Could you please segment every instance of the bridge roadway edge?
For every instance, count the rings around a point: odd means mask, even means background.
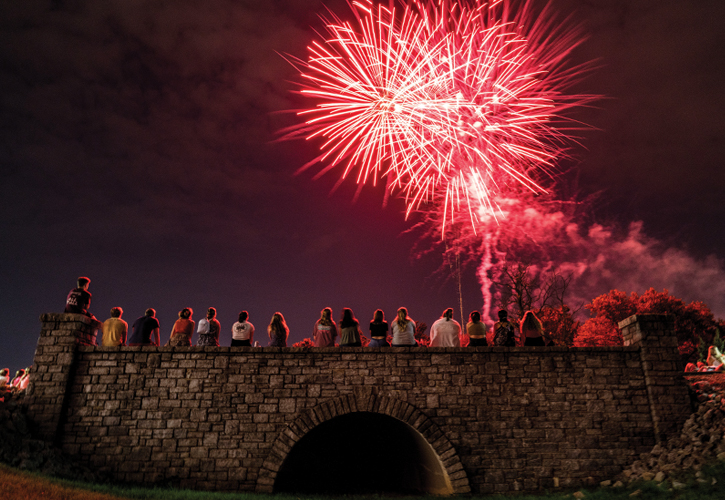
[[[236,491],[271,491],[275,473],[290,448],[289,433],[301,438],[299,424],[312,409],[332,408],[358,401],[361,394],[374,390],[377,399],[394,409],[386,413],[406,422],[404,408],[420,416],[418,428],[444,463],[456,493],[500,493],[570,487],[612,477],[659,440],[678,430],[691,410],[671,321],[664,315],[638,315],[621,322],[625,347],[591,348],[433,348],[371,349],[351,348],[301,349],[293,348],[93,347],[94,324],[75,314],[42,314],[42,326],[34,361],[35,376],[26,396],[26,411],[43,438],[55,442],[76,459],[120,481],[147,485],[166,484],[200,490]]]

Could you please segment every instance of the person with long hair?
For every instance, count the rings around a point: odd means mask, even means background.
[[[247,311],[241,311],[238,316],[238,320],[232,327],[232,338],[231,347],[251,347],[255,330],[253,325],[248,321],[249,315]]]
[[[546,346],[546,340],[552,341],[544,331],[542,324],[533,311],[527,311],[521,321],[520,324],[521,337],[524,342],[523,346]]]
[[[326,307],[321,311],[321,315],[315,324],[313,330],[313,338],[315,347],[335,347],[335,339],[337,336],[337,326],[332,318],[332,310],[330,307]]]
[[[355,317],[353,311],[349,308],[343,308],[340,324],[340,347],[361,347],[361,337],[362,333],[359,327],[359,323]]]
[[[415,347],[418,345],[415,339],[415,332],[416,324],[408,315],[408,310],[404,307],[400,307],[397,312],[397,319],[392,323],[393,343],[392,342],[393,347]]]
[[[269,346],[272,347],[287,347],[287,340],[289,333],[289,329],[282,314],[279,312],[275,312],[267,329],[270,341]]]
[[[483,347],[487,346],[487,338],[486,340],[487,328],[485,323],[481,321],[481,316],[479,311],[472,311],[469,315],[469,321],[466,326],[466,331],[469,337],[469,347]]]
[[[195,327],[195,323],[192,318],[193,311],[190,307],[185,307],[178,313],[179,319],[174,323],[170,337],[166,344],[168,346],[192,346],[191,341]]]
[[[430,342],[429,347],[461,347],[460,339],[461,327],[459,323],[452,319],[453,315],[453,308],[447,308],[442,314],[441,318],[434,322],[430,331]]]
[[[388,322],[384,318],[384,313],[381,309],[377,309],[374,313],[373,319],[370,323],[371,343],[370,341],[369,347],[389,347],[390,345],[387,340],[387,334],[389,330]]]

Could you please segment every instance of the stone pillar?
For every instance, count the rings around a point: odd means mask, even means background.
[[[623,335],[625,346],[637,346],[641,348],[640,352],[652,417],[657,441],[659,442],[678,432],[692,411],[688,389],[683,375],[684,369],[678,349],[678,344],[674,329],[674,317],[663,314],[636,314],[618,323]]]
[[[59,313],[47,313],[40,316],[42,327],[34,358],[30,381],[25,400],[27,415],[35,423],[38,437],[50,442],[55,441],[62,418],[69,383],[72,377],[77,346],[95,345],[97,331],[102,327],[101,323],[84,315]]]

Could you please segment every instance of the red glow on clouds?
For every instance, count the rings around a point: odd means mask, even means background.
[[[563,64],[582,38],[579,28],[563,28],[547,11],[534,13],[528,2],[513,13],[506,1],[474,3],[468,6],[454,2],[423,3],[417,0],[389,7],[362,0],[351,3],[357,23],[344,22],[335,16],[326,23],[326,39],[311,44],[307,61],[294,61],[302,73],[301,93],[315,100],[316,106],[298,113],[306,121],[289,132],[288,136],[319,140],[322,154],[301,169],[322,161],[324,166],[319,175],[338,166],[344,179],[352,175],[359,185],[383,180],[390,192],[404,195],[408,207],[406,216],[413,210],[436,213],[442,228],[463,213],[474,232],[481,230],[489,218],[500,218],[502,201],[521,192],[544,193],[554,177],[556,160],[564,154],[570,141],[566,133],[574,127],[563,116],[564,111],[592,100],[593,96],[565,94],[566,87],[583,72],[583,67],[567,68]]]

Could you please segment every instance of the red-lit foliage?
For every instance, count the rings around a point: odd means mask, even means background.
[[[314,342],[312,339],[308,338],[304,338],[303,340],[295,343],[291,346],[293,347],[300,348],[298,347],[306,348],[310,348],[314,347]]]
[[[695,301],[687,304],[681,299],[670,295],[667,289],[659,292],[652,287],[642,295],[632,292],[628,297],[625,292],[613,290],[596,298],[585,306],[594,316],[582,325],[575,339],[575,345],[621,345],[623,341],[618,329],[619,322],[634,314],[644,314],[648,313],[669,314],[674,317],[675,329],[681,354],[689,357],[695,350],[700,338],[703,338],[706,343],[710,343],[714,337],[718,327],[723,327],[723,320],[716,321],[710,309],[702,301]]]
[[[565,346],[570,347],[573,345],[575,336],[580,327],[580,322],[574,319],[568,306],[564,305],[560,307],[546,307],[535,312],[542,323],[544,330],[552,339],[557,346]]]

